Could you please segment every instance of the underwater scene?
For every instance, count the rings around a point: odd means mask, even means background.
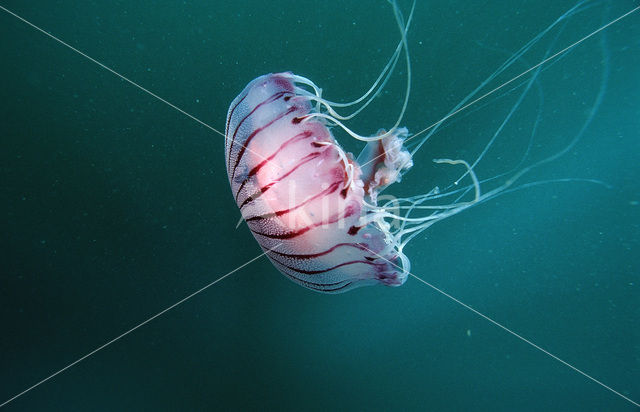
[[[413,410],[568,411],[639,410],[640,393],[640,2],[632,0],[590,1],[308,1],[32,1],[2,0],[0,4],[0,63],[2,262],[0,273],[0,410]],[[230,105],[255,78],[285,71],[310,81],[321,93],[304,83],[316,114],[328,112],[323,102],[347,103],[365,96],[366,106],[340,127],[333,115],[313,119],[330,130],[347,171],[367,144],[345,131],[365,137],[399,133],[412,162],[371,197],[361,220],[378,213],[371,225],[398,236],[380,241],[405,258],[385,254],[388,272],[341,294],[295,278],[255,240],[230,188],[225,132]],[[308,244],[289,242],[300,253],[313,253]]]

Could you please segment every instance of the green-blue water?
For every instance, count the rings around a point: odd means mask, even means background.
[[[1,403],[261,253],[245,225],[234,229],[240,215],[229,191],[223,160],[223,138],[13,17],[0,10],[0,187],[2,224],[0,282],[0,399]],[[10,403],[6,410],[209,410],[220,409],[347,410],[633,410],[633,405],[412,278],[401,288],[370,287],[335,296],[316,294],[293,284],[262,258]],[[414,273],[635,401],[640,401],[640,160],[640,16],[638,11],[544,66],[538,80],[475,170],[483,180],[515,167],[532,141],[527,165],[564,149],[591,118],[579,141],[564,156],[527,174],[520,183],[570,178],[599,180],[602,184],[574,180],[533,186],[505,195],[432,227],[406,249]],[[228,105],[250,80],[264,73],[290,70],[315,81],[331,100],[353,99],[368,88],[393,51],[399,36],[390,7],[385,1],[157,2],[31,2],[4,0],[0,4],[221,131]],[[438,120],[509,57],[573,5],[571,1],[472,2],[419,1],[409,35],[413,80],[410,105],[403,123],[414,133]],[[456,178],[459,171],[430,162],[440,157],[475,159],[497,130],[524,88],[519,80],[447,121],[415,157],[415,167],[390,194],[421,194]],[[591,2],[563,28],[538,41],[528,54],[485,88],[487,92],[639,4],[635,1]],[[400,64],[384,95],[350,125],[368,135],[393,124],[401,105],[406,69]],[[409,1],[399,4],[408,14]]]

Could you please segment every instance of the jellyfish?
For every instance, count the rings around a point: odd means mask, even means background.
[[[264,75],[252,80],[230,105],[225,128],[225,161],[232,193],[245,221],[256,239],[274,265],[286,276],[302,286],[325,293],[340,293],[360,286],[376,284],[399,286],[406,281],[410,268],[410,261],[403,250],[407,242],[434,223],[458,212],[481,200],[480,187],[473,169],[463,160],[437,159],[436,162],[465,166],[467,175],[471,178],[474,197],[469,201],[458,201],[434,207],[422,204],[440,196],[437,190],[387,203],[378,201],[380,192],[398,181],[413,165],[412,154],[403,146],[410,132],[400,125],[409,97],[411,71],[406,35],[414,9],[405,21],[395,2],[391,2],[401,34],[401,40],[392,57],[370,90],[358,100],[347,104],[330,102],[322,97],[322,89],[307,78],[288,72]],[[407,87],[402,111],[395,125],[387,131],[382,129],[373,136],[359,136],[344,124],[372,101],[384,86],[400,57],[402,50],[406,58],[407,70]],[[331,127],[340,127],[351,136],[367,143],[357,157],[343,149],[332,133]],[[348,116],[341,116],[335,109],[361,103],[360,108]],[[431,211],[426,216],[414,216],[412,212],[424,208]]]
[[[251,81],[229,106],[225,130],[225,160],[231,191],[243,217],[257,241],[276,268],[291,280],[307,288],[326,293],[340,293],[360,286],[377,284],[401,286],[410,274],[411,264],[404,250],[408,242],[436,223],[497,196],[527,186],[512,187],[518,179],[532,169],[560,157],[579,140],[581,132],[563,149],[535,163],[524,165],[525,154],[519,164],[512,169],[481,181],[476,175],[475,168],[496,140],[497,132],[486,144],[475,160],[470,163],[462,159],[433,159],[437,163],[460,168],[460,176],[443,190],[437,187],[412,196],[382,200],[380,193],[395,183],[401,183],[402,175],[412,168],[414,155],[445,120],[487,96],[477,97],[483,88],[525,54],[535,42],[580,9],[580,3],[570,9],[514,54],[498,69],[463,99],[441,120],[413,135],[401,123],[409,101],[411,86],[411,62],[406,39],[416,2],[405,19],[395,1],[390,1],[400,34],[400,40],[390,59],[368,91],[352,102],[338,103],[324,99],[321,88],[308,78],[289,72],[266,74]],[[406,61],[406,86],[402,107],[394,125],[387,130],[381,129],[372,136],[363,136],[350,129],[345,123],[356,116],[380,94],[402,56]],[[514,86],[521,89],[520,96],[503,121],[501,129],[517,109],[537,78],[543,64],[537,64],[524,73],[531,75]],[[340,129],[365,145],[358,157],[344,150],[332,132]],[[503,181],[489,190],[482,190],[482,183],[499,179]],[[406,142],[422,135],[410,152]],[[350,114],[338,113],[345,107],[356,107]],[[521,75],[494,89],[491,93],[519,79]]]

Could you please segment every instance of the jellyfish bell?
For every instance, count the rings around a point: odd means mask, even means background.
[[[379,283],[392,286],[402,285],[407,277],[409,265],[375,202],[379,191],[400,179],[402,172],[412,167],[411,155],[402,145],[409,132],[404,128],[380,133],[368,143],[358,158],[344,151],[322,117],[313,117],[315,102],[295,83],[302,78],[291,73],[267,74],[253,80],[232,103],[227,116],[226,139],[226,163],[231,188],[240,211],[256,239],[274,264],[285,276],[308,288],[324,292],[342,292],[358,286]]]

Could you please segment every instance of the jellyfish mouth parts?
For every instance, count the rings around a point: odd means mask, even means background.
[[[380,265],[378,271],[376,271],[375,277],[378,282],[386,286],[399,286],[403,284],[406,280],[407,276],[407,272],[403,270],[399,272],[396,267],[391,264],[387,265]],[[393,256],[395,257],[384,258],[386,262],[394,262],[397,260],[397,256]]]

